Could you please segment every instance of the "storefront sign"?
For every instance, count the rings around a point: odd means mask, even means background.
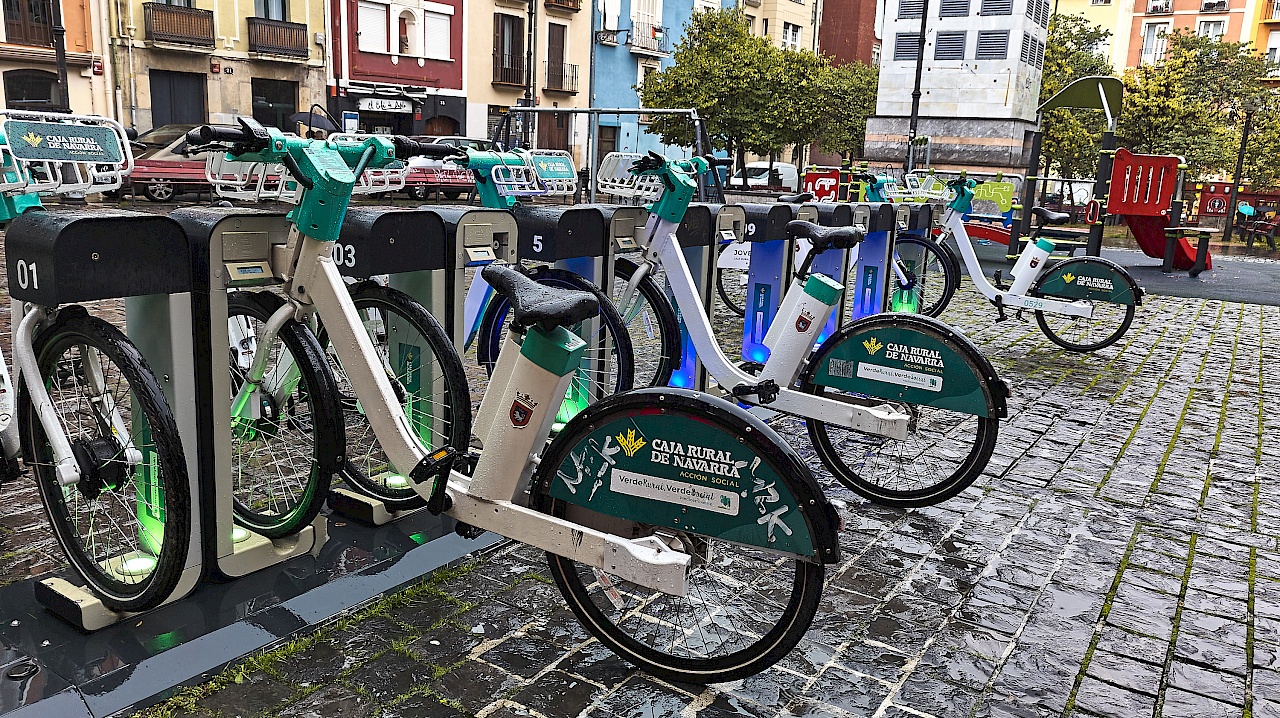
[[[357,107],[361,111],[389,112],[400,113],[413,113],[413,104],[410,100],[372,97],[367,97],[358,99]]]

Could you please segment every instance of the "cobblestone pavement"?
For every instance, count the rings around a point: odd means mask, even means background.
[[[1280,716],[1280,382],[1270,370],[1280,356],[1280,308],[1150,296],[1121,344],[1083,357],[1058,351],[1032,323],[991,323],[992,314],[967,290],[943,318],[964,330],[994,362],[1014,392],[993,460],[982,482],[944,505],[906,512],[867,505],[834,484],[814,461],[814,469],[845,509],[844,562],[831,570],[821,612],[800,647],[777,666],[746,681],[709,687],[669,684],[639,673],[583,634],[548,579],[541,556],[525,547],[508,547],[428,577],[418,585],[302,639],[251,659],[147,712],[151,716],[583,716],[605,718],[652,716],[992,716]],[[812,453],[798,424],[778,426],[804,455]]]

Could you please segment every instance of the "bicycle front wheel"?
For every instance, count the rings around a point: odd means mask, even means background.
[[[742,679],[772,666],[799,643],[818,609],[826,570],[814,546],[836,541],[834,508],[824,521],[811,519],[827,505],[815,483],[808,490],[792,477],[807,471],[799,459],[764,422],[743,418],[746,412],[726,402],[690,393],[640,391],[610,398],[581,416],[550,445],[534,479],[537,509],[580,525],[630,539],[649,539],[690,556],[686,596],[673,595],[627,581],[604,570],[548,552],[551,575],[583,627],[620,656],[659,678],[683,682],[710,683]],[[693,453],[729,458],[730,464],[708,484],[655,477],[649,455],[687,441]],[[662,494],[664,487],[721,497],[710,502],[717,519],[691,503],[681,511],[682,499]],[[814,542],[802,549],[785,543],[803,533]],[[599,449],[619,441],[624,451],[611,456]],[[793,523],[774,532],[772,522],[782,516]],[[632,496],[660,497],[657,502],[636,504]],[[645,485],[639,493],[622,486]],[[704,524],[720,524],[711,531]]]
[[[343,465],[340,448],[345,444],[337,388],[316,338],[308,328],[292,319],[284,324],[271,347],[261,344],[266,321],[285,301],[277,295],[267,292],[233,292],[228,299],[228,327],[231,337],[230,357],[231,393],[233,400],[244,382],[254,357],[261,352],[270,353],[265,377],[241,415],[232,417],[232,490],[234,520],[238,525],[272,539],[293,535],[316,518],[328,493],[333,474]]]
[[[60,426],[69,441],[82,477],[71,487],[59,484],[53,452],[25,385],[19,388],[18,418],[27,466],[31,467],[44,506],[56,538],[74,569],[109,609],[140,612],[158,606],[170,596],[179,582],[189,545],[191,526],[188,474],[176,424],[159,384],[135,346],[118,329],[76,307],[63,308],[52,325],[40,332],[33,342],[41,377]]]
[[[652,387],[667,386],[676,367],[680,365],[682,358],[681,337],[676,313],[669,299],[652,276],[645,276],[627,306],[622,305],[623,294],[639,266],[629,259],[620,257],[615,260],[613,299],[630,336],[635,358],[634,383],[635,387]]]
[[[599,306],[599,315],[568,329],[586,341],[587,349],[571,381],[567,394],[557,415],[556,425],[563,425],[588,405],[610,395],[631,389],[634,385],[634,353],[629,334],[618,311],[610,300],[594,283],[572,272],[542,266],[530,275],[535,281],[548,287],[587,292],[596,296]],[[487,307],[482,321],[477,354],[479,362],[491,376],[508,330],[510,303],[504,296],[495,295]]]
[[[931,238],[912,236],[902,236],[895,241],[897,254],[907,265],[907,269],[914,279],[914,291],[920,314],[936,318],[946,309],[954,294],[959,282],[959,273],[937,243]]]
[[[471,435],[471,401],[463,366],[442,327],[419,303],[404,293],[367,280],[349,288],[362,325],[372,341],[413,432],[429,453],[448,445],[465,451]],[[346,442],[346,458],[340,475],[355,490],[385,503],[391,510],[409,510],[426,504],[414,490],[406,476],[413,467],[393,467],[371,429],[363,404],[359,401],[323,327],[318,336],[334,373],[342,400]]]

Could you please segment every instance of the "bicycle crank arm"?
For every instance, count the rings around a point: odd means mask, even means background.
[[[630,540],[598,531],[506,501],[488,501],[471,496],[461,489],[456,474],[447,491],[454,505],[445,513],[464,523],[490,531],[552,553],[607,572],[622,579],[671,595],[684,597],[687,592],[687,577],[691,562],[690,555],[666,547],[659,541],[647,539]]]

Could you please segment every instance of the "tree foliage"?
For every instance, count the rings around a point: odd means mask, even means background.
[[[1176,29],[1165,37],[1166,47],[1163,61],[1130,69],[1124,75],[1126,94],[1118,132],[1124,145],[1136,152],[1179,155],[1185,157],[1192,176],[1227,173],[1234,170],[1243,115],[1240,109],[1249,97],[1258,102],[1265,94],[1260,80],[1270,69],[1269,63],[1246,43],[1224,42]]]
[[[805,145],[821,139],[827,149],[850,151],[861,147],[867,117],[874,111],[877,71],[862,64],[833,68],[827,59],[811,52],[777,48],[766,38],[752,35],[742,10],[696,12],[686,25],[683,37],[674,51],[674,65],[652,74],[637,88],[643,106],[654,108],[695,108],[703,120],[713,148],[741,155],[745,152],[771,156],[793,145]],[[688,146],[694,145],[693,129],[685,118],[655,116],[649,130],[661,136],[664,143]]]
[[[1039,102],[1044,103],[1073,81],[1084,77],[1114,74],[1109,59],[1100,50],[1111,35],[1110,31],[1090,22],[1082,15],[1054,14],[1050,22]],[[1100,134],[1104,129],[1105,119],[1101,111],[1060,108],[1046,113],[1042,125],[1042,163],[1049,173],[1064,177],[1089,177],[1095,173],[1098,160]]]

